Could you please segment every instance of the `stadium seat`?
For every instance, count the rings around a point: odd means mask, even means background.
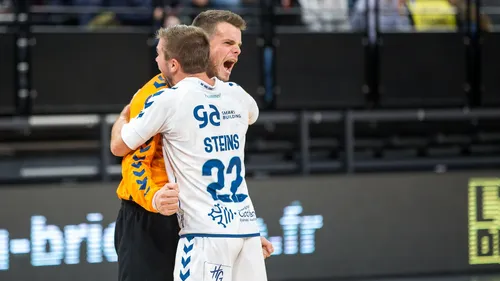
[[[299,167],[298,164],[297,153],[300,149],[300,132],[297,114],[289,113],[273,113],[269,114],[261,114],[257,123],[249,127],[246,139],[246,154],[245,159],[248,173],[253,174],[282,174],[298,172]]]
[[[500,137],[500,129],[495,125],[498,121],[492,120],[421,121],[417,120],[400,122],[401,121],[368,121],[356,122],[355,127],[356,144],[354,149],[370,151],[375,157],[365,163],[360,162],[359,169],[380,170],[430,169],[439,165],[456,168],[491,167],[499,164],[488,161],[494,158],[500,159],[500,146],[498,141]],[[483,158],[478,160],[479,156]]]
[[[343,119],[341,113],[334,113],[330,114],[323,112],[311,112],[309,120],[309,143],[310,171],[311,173],[336,172],[342,171],[343,165],[345,147],[344,142],[345,135]]]
[[[96,117],[54,116],[56,117],[34,117],[27,119],[17,119],[20,127],[0,128],[0,168],[0,181],[22,179],[33,177],[43,178],[48,177],[58,178],[86,177],[90,176],[94,178],[98,176],[101,154],[101,128]],[[75,125],[63,124],[67,122],[71,124],[71,120],[81,121]]]

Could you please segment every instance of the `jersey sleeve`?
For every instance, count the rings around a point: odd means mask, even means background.
[[[254,124],[257,120],[259,116],[259,110],[258,106],[256,102],[252,96],[248,95],[249,99],[249,123],[250,125]]]
[[[126,185],[126,188],[133,201],[141,206],[148,211],[153,212],[158,212],[153,207],[153,196],[163,186],[157,186],[152,176],[153,172],[151,168],[157,146],[161,144],[161,135],[156,135],[136,150],[124,157],[122,161],[122,180],[121,184]]]
[[[134,151],[123,157],[122,162],[122,180],[120,184],[128,196],[132,197],[133,201],[148,211],[156,213],[158,211],[153,208],[153,198],[155,193],[164,186],[157,185],[153,177],[153,172],[152,163],[155,158],[155,154],[161,144],[161,135],[156,135],[151,139]],[[145,86],[134,95],[130,104],[130,119],[136,118],[143,110],[146,102],[151,94],[153,89],[149,89]]]
[[[249,114],[249,125],[250,125],[254,124],[257,120],[259,116],[259,108],[254,98],[249,94],[242,88],[241,87],[243,94],[243,98],[248,110]]]
[[[134,150],[145,143],[154,136],[165,131],[167,118],[169,118],[172,107],[166,97],[168,96],[168,88],[150,96],[146,101],[144,105],[144,109],[140,112],[136,118],[131,119],[129,123],[123,126],[121,133],[122,138],[125,143],[130,149]]]

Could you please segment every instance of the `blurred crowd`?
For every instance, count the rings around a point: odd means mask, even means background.
[[[468,9],[472,20],[471,30],[476,30],[475,9],[474,0],[470,9],[466,8],[467,0],[267,0],[274,2],[276,9],[275,23],[279,26],[303,27],[311,31],[337,31],[375,29],[375,3],[378,1],[378,28],[382,31],[401,31],[410,30],[419,31],[434,30],[459,31],[466,27],[466,17]],[[241,14],[250,22],[250,27],[258,25],[258,19],[255,12],[259,5],[260,0],[31,0],[33,5],[52,7],[82,7],[81,12],[73,12],[69,13],[49,11],[36,13],[32,19],[39,24],[62,25],[75,25],[95,27],[123,25],[142,26],[167,26],[179,23],[190,23],[194,16],[202,10],[215,8],[232,10]],[[480,26],[483,30],[489,31],[493,29],[494,23],[487,14],[481,13]],[[0,13],[9,11],[13,4],[13,0],[0,0]],[[109,7],[132,8],[118,13],[112,9],[104,9],[100,11],[88,10],[94,7]],[[500,0],[490,0],[495,5],[500,7]],[[489,1],[483,0],[483,4]]]

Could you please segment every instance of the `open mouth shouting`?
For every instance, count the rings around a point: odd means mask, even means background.
[[[237,61],[236,59],[229,59],[225,61],[224,60],[223,66],[226,75],[230,75],[233,68]]]

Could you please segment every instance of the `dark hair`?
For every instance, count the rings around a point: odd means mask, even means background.
[[[216,30],[217,25],[220,23],[228,23],[243,31],[246,29],[246,23],[244,19],[240,16],[230,11],[224,10],[208,10],[199,14],[193,21],[192,25],[200,28],[204,30],[208,35],[208,36],[212,36]]]

